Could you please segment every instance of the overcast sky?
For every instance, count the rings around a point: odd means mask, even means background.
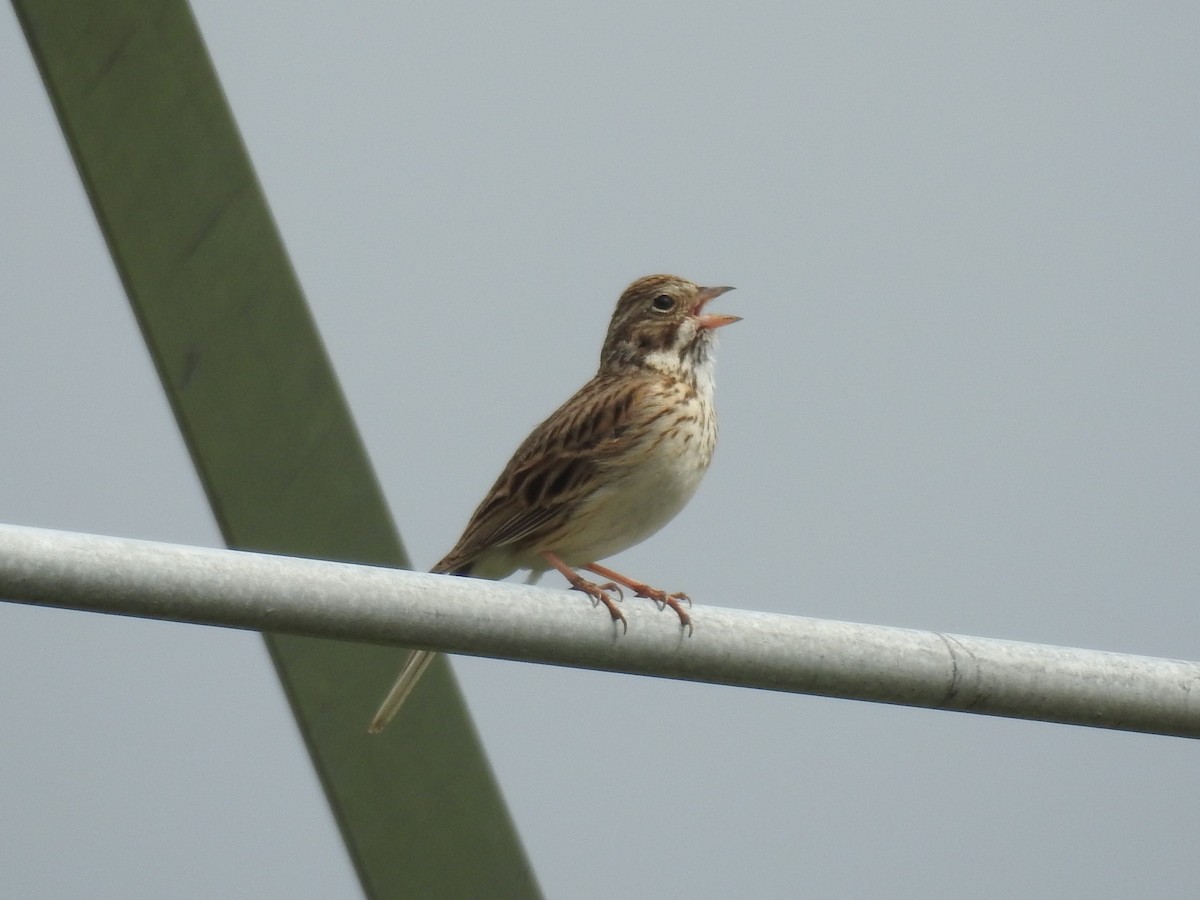
[[[1180,4],[723,4],[409,4],[250,4],[196,1],[196,16],[409,551],[420,568],[442,556],[520,438],[592,373],[612,303],[629,280],[658,270],[739,288],[720,304],[746,321],[723,331],[718,366],[721,447],[701,493],[666,531],[614,560],[615,567],[703,603],[1193,659],[1200,656],[1200,53],[1200,5]],[[1179,897],[1196,885],[1200,795],[1196,745],[1187,741],[479,660],[455,662],[490,758],[548,897]],[[259,638],[252,634],[0,605],[0,877],[11,897],[353,898],[359,889]],[[0,305],[0,521],[207,545],[220,540],[11,9],[0,9]]]

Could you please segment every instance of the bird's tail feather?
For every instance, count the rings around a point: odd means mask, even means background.
[[[367,731],[372,734],[380,733],[396,714],[436,655],[434,650],[414,650],[409,653],[393,686],[377,712]]]
[[[368,729],[369,734],[379,734],[398,712],[435,656],[435,651],[425,650],[412,650],[408,655],[394,684],[375,715]],[[451,570],[443,566],[444,560],[430,571],[436,573],[469,576],[473,566],[473,561],[462,564]]]

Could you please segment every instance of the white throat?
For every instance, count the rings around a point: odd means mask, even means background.
[[[664,374],[694,383],[697,391],[700,395],[709,398],[713,396],[715,383],[714,379],[716,336],[710,332],[681,353],[677,347],[654,351],[644,356],[643,365]]]

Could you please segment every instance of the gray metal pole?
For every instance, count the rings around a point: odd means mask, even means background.
[[[557,590],[323,561],[191,547],[0,525],[0,596],[18,602],[240,628],[403,646],[898,704],[1200,738],[1200,663],[708,607],[693,610],[694,635],[684,636],[674,615],[659,615],[650,602],[625,604],[630,626],[626,635],[578,594]],[[378,695],[361,697],[363,729],[388,685],[380,683]]]

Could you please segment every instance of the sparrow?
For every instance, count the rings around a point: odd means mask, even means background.
[[[668,593],[602,566],[598,562],[641,542],[668,523],[692,497],[710,463],[717,439],[713,369],[717,330],[741,318],[707,311],[708,302],[733,288],[703,287],[678,276],[659,274],[637,279],[622,292],[609,325],[596,375],[527,436],[474,513],[459,540],[431,572],[497,579],[528,568],[531,583],[551,568],[563,574],[571,587],[606,607],[613,621],[627,630],[627,621],[613,598],[625,589],[677,613],[681,627],[690,633],[689,598],[682,592]],[[436,653],[428,649],[410,652],[395,683],[368,729],[378,734],[394,716]],[[600,577],[600,584],[583,578],[577,568]]]

